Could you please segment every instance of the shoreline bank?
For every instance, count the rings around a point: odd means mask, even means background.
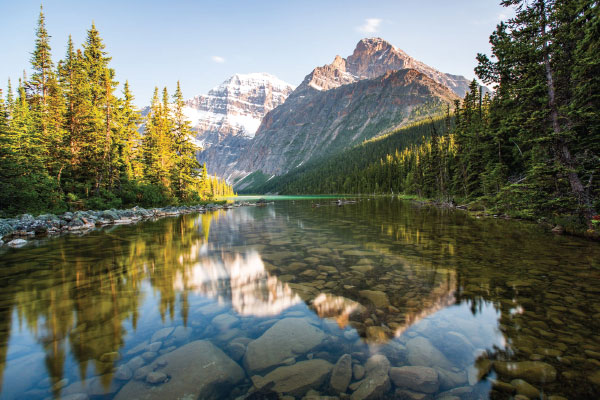
[[[205,205],[181,206],[172,206],[147,209],[139,207],[118,210],[114,209],[99,211],[91,210],[70,212],[66,212],[60,215],[44,214],[34,217],[28,213],[12,218],[0,219],[0,246],[7,246],[17,248],[26,245],[30,239],[45,237],[53,237],[71,233],[83,234],[100,227],[115,225],[128,225],[143,221],[194,213],[203,213],[210,211],[238,207],[246,203],[237,203],[233,205],[210,203]]]

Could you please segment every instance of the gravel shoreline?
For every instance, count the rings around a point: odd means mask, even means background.
[[[245,205],[254,205],[254,203],[241,203],[218,205],[213,203],[205,205],[183,206],[173,206],[147,209],[140,207],[135,207],[130,209],[94,211],[92,210],[84,211],[66,212],[60,215],[44,214],[34,217],[29,214],[23,214],[12,218],[0,219],[0,246],[21,247],[28,243],[29,239],[52,236],[57,236],[67,233],[86,233],[98,227],[113,225],[133,224],[140,221],[193,213],[204,213],[211,210],[228,209]]]

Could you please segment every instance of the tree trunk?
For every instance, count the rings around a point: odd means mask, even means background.
[[[549,100],[550,114],[555,140],[555,149],[559,162],[568,170],[567,174],[572,192],[577,199],[580,206],[583,206],[583,212],[586,219],[590,220],[595,213],[592,209],[591,204],[585,190],[581,180],[575,170],[575,163],[569,150],[568,145],[562,134],[558,116],[558,108],[556,102],[555,90],[553,78],[553,73],[550,60],[548,45],[548,40],[546,34],[546,28],[547,22],[545,4],[544,0],[539,0],[541,19],[541,31],[543,43],[543,54]]]

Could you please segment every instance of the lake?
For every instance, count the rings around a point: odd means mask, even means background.
[[[509,398],[591,399],[600,397],[600,244],[545,232],[534,224],[490,218],[477,219],[461,211],[441,209],[388,197],[357,199],[357,203],[338,206],[329,198],[284,198],[262,207],[249,206],[98,229],[84,236],[71,235],[34,242],[20,249],[0,249],[0,399],[92,399],[245,398],[249,399],[336,398],[466,399]]]

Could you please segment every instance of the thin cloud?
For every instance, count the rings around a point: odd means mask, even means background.
[[[485,18],[471,21],[469,22],[473,25],[484,26],[492,26],[497,24],[502,21],[506,22],[510,17],[511,19],[511,15],[506,13],[499,13],[495,17]]]
[[[367,18],[369,19],[365,19],[365,23],[362,25],[356,28],[359,32],[366,33],[375,33],[377,32],[382,21],[382,19],[376,18]]]
[[[211,57],[211,60],[216,63],[224,63],[225,61],[225,59],[223,57],[217,56],[216,55]]]

